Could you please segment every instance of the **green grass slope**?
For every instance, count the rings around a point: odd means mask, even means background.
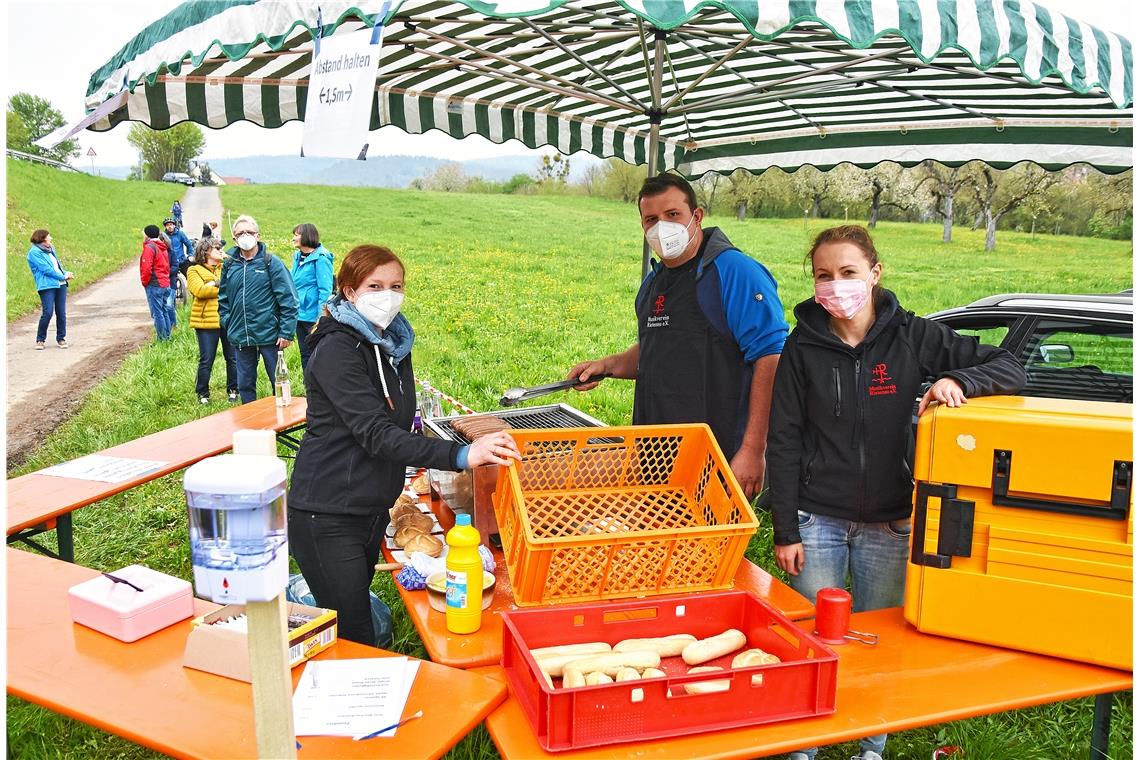
[[[26,260],[31,234],[37,228],[49,229],[64,267],[77,275],[69,287],[74,292],[121,268],[140,255],[143,226],[162,222],[174,200],[182,196],[183,186],[151,182],[126,182],[66,171],[9,158],[6,163],[7,183],[6,315],[10,321],[38,309],[40,304]]]

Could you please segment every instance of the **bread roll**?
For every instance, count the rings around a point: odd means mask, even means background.
[[[689,694],[703,694],[727,691],[731,688],[731,679],[717,679],[715,680],[691,682],[683,684],[684,691]],[[717,666],[700,666],[692,668],[688,671],[689,674],[706,672],[723,671],[723,669]]]
[[[763,650],[757,648],[753,648],[742,652],[738,654],[732,659],[732,668],[757,666],[777,663],[781,662],[780,658]],[[757,687],[763,685],[763,674],[752,674],[751,681],[751,685]]]
[[[745,646],[747,642],[745,635],[741,631],[734,629],[728,629],[720,634],[688,644],[682,651],[682,659],[689,665],[698,665],[730,653]]]
[[[406,513],[393,520],[393,524],[397,531],[402,528],[407,527],[412,527],[421,532],[426,533],[430,533],[435,523],[431,516],[421,512],[417,511],[410,513]]]
[[[442,541],[432,535],[420,533],[412,537],[403,547],[405,552],[422,552],[432,557],[437,557],[441,554],[444,545]]]
[[[430,485],[426,473],[422,473],[414,479],[411,484],[412,489],[418,494],[422,495],[427,494],[430,490]]]
[[[418,503],[416,499],[402,492],[393,505],[393,508],[399,507],[405,505],[416,507]]]
[[[614,682],[613,678],[607,674],[601,671],[589,672],[585,677],[585,681],[586,685],[598,685],[609,684]]]
[[[415,504],[404,504],[399,504],[390,509],[390,521],[394,524],[401,517],[410,514],[422,513]]]
[[[744,651],[738,654],[732,659],[732,668],[757,666],[777,663],[781,662],[780,658],[773,654],[769,653],[757,648],[753,648]]]
[[[613,651],[617,652],[636,651],[656,651],[661,657],[680,656],[686,645],[696,641],[696,637],[689,634],[677,634],[665,637],[624,639],[613,646]]]
[[[426,535],[423,531],[411,526],[404,526],[396,530],[393,538],[396,544],[402,549],[406,549],[408,543],[413,537],[418,536]]]

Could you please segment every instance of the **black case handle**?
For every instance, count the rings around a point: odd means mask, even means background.
[[[1013,455],[1013,451],[995,449],[993,457],[992,485],[993,503],[1000,506],[1073,514],[1119,520],[1127,519],[1132,491],[1132,471],[1133,465],[1132,461],[1114,460],[1111,475],[1110,499],[1106,505],[1092,505],[1065,501],[1013,496],[1008,495]]]
[[[919,481],[916,486],[916,498],[912,532],[911,563],[934,568],[949,569],[952,556],[971,557],[975,502],[957,498],[957,485],[938,485]],[[942,502],[940,517],[937,553],[932,554],[925,552],[925,541],[928,501],[931,496],[940,498]]]

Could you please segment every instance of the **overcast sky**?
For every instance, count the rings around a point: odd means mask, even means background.
[[[6,76],[7,96],[23,90],[49,99],[70,122],[84,117],[83,101],[89,76],[144,27],[180,4],[177,0],[7,0],[8,55]],[[473,135],[461,143],[437,131],[422,135],[409,135],[394,127],[387,127],[374,134],[370,155],[422,155],[468,159],[532,153],[515,140],[499,146]],[[204,159],[261,155],[298,155],[302,136],[301,123],[292,122],[279,129],[265,129],[243,122],[218,130],[205,129],[206,143]],[[1067,15],[1134,38],[1132,0],[1040,0]],[[135,151],[125,142],[129,126],[124,124],[107,133],[82,132],[79,137],[84,167],[93,161],[85,155],[90,147],[95,149],[94,166],[121,166],[136,163]]]

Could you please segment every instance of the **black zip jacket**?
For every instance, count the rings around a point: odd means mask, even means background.
[[[960,335],[948,327],[902,310],[893,292],[879,288],[875,302],[876,320],[860,346],[850,348],[828,329],[829,314],[811,298],[795,307],[797,325],[786,342],[775,376],[768,438],[767,463],[776,546],[800,543],[797,510],[869,523],[906,519],[911,515],[913,483],[908,455],[913,440],[911,424],[916,399],[925,380],[950,377],[959,382],[968,396],[1017,393],[1027,381],[1023,368],[1009,352]]]
[[[383,352],[381,363],[395,409],[390,409],[384,397],[373,345],[354,329],[324,315],[308,338],[312,351],[305,373],[307,400],[307,430],[298,451],[287,502],[290,509],[329,514],[352,515],[383,514],[386,525],[388,511],[403,489],[406,465],[455,470],[460,443],[423,437],[409,432],[417,405],[410,353],[395,369]]]

